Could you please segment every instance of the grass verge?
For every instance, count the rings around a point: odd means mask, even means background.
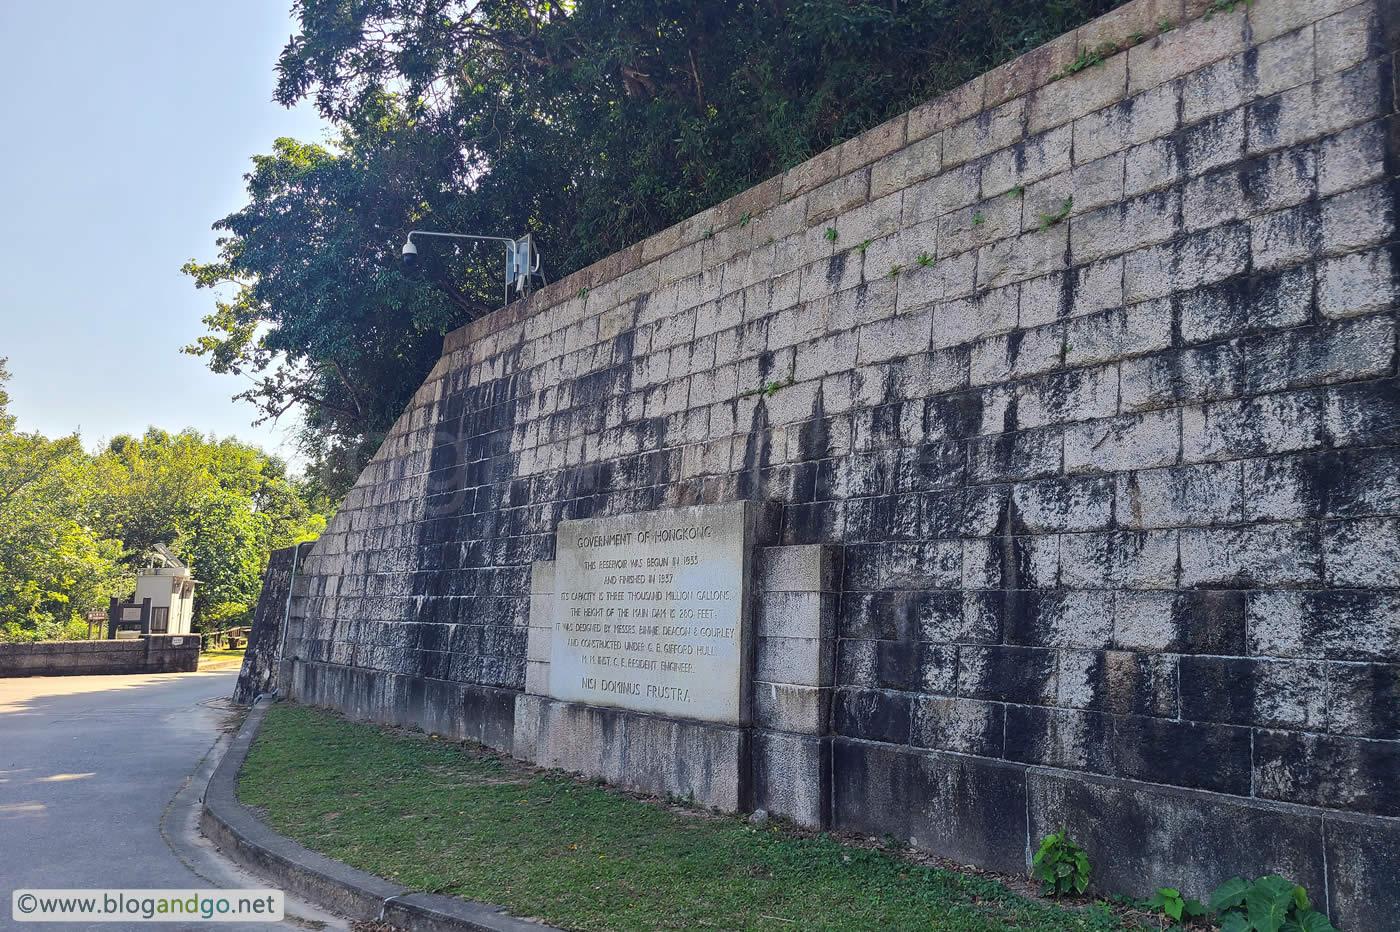
[[[543,772],[455,743],[353,723],[325,711],[280,704],[271,709],[241,775],[238,794],[244,803],[260,808],[271,827],[308,847],[416,889],[490,902],[571,930],[723,929],[844,930],[934,929],[958,932],[1136,929],[1100,906],[1069,910],[1027,899],[988,879],[914,863],[886,851],[862,849],[779,825],[752,826],[740,817],[656,804],[554,772]]]

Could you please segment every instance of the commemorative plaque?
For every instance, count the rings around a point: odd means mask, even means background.
[[[749,659],[747,581],[752,559],[747,503],[737,502],[612,517],[561,522],[558,528],[549,693],[557,699],[712,722],[740,724],[743,716],[744,671]]]

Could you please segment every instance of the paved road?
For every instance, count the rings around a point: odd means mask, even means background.
[[[231,715],[228,702],[237,671],[180,674],[54,677],[0,679],[0,929],[63,929],[63,924],[14,923],[11,919],[11,890],[21,887],[179,889],[219,887],[266,888],[268,884],[237,872],[194,832],[194,798],[202,785],[172,801],[202,764],[207,778],[208,759]],[[175,925],[83,924],[67,927],[114,932],[119,929],[152,930]],[[218,923],[202,927],[229,931],[242,924]],[[299,915],[328,918],[302,906]],[[246,927],[264,930],[276,927],[265,924]]]

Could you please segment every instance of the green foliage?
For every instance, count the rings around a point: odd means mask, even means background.
[[[889,278],[896,278],[902,270],[902,265],[898,264],[893,264],[888,274]]]
[[[1337,932],[1325,914],[1313,910],[1304,888],[1276,875],[1266,875],[1252,882],[1236,877],[1220,885],[1211,895],[1209,905],[1220,917],[1222,932]]]
[[[1032,877],[1042,882],[1042,894],[1049,896],[1062,896],[1072,893],[1081,894],[1087,889],[1091,874],[1091,867],[1087,853],[1063,831],[1046,836],[1033,858]]]
[[[1177,889],[1164,887],[1158,889],[1154,895],[1144,903],[1149,908],[1158,909],[1168,917],[1178,922],[1202,916],[1207,912],[1206,906],[1195,899],[1183,898]]]
[[[859,244],[856,249],[863,257],[869,247],[873,243],[873,239],[866,239]]]
[[[254,605],[236,602],[225,602],[212,605],[206,610],[203,619],[205,630],[224,630],[229,628],[250,625],[252,620]]]
[[[1007,193],[1007,196],[1014,198],[1018,198],[1024,195],[1027,187],[1023,184],[1017,184],[1010,189]]]
[[[254,604],[269,551],[315,537],[325,527],[325,518],[311,509],[308,490],[287,476],[284,462],[231,438],[220,440],[189,430],[174,435],[152,428],[140,439],[119,435],[91,463],[97,486],[95,497],[96,520],[124,545],[133,569],[155,543],[165,543],[190,564],[203,584],[195,589],[195,614],[200,625],[210,607],[224,603]]]
[[[934,256],[927,252],[921,252],[916,259],[916,264],[921,267],[930,267],[937,261]]]
[[[643,932],[658,930],[791,930],[799,932],[876,932],[912,930],[951,932],[1143,932],[1098,906],[1074,910],[1018,896],[992,879],[907,860],[894,851],[846,846],[827,834],[803,833],[777,818],[762,826],[748,824],[744,817],[645,802],[597,783],[539,771],[456,742],[392,732],[311,708],[278,703],[270,709],[242,772],[237,792],[244,803],[261,807],[271,827],[321,852],[409,887],[491,902],[559,928]]]
[[[1232,13],[1239,6],[1249,7],[1253,5],[1253,0],[1214,0],[1206,9],[1204,13],[1203,19],[1207,21],[1211,20],[1217,12],[1221,12]]]
[[[1064,201],[1060,209],[1050,214],[1038,213],[1039,229],[1043,232],[1060,223],[1069,216],[1073,208],[1073,200],[1072,195]]]
[[[253,380],[241,396],[256,405],[260,417],[299,416],[315,479],[331,500],[346,489],[438,357],[440,335],[500,306],[500,256],[494,247],[424,242],[414,269],[398,261],[404,234],[414,228],[536,237],[552,281],[635,243],[1112,9],[1123,0],[805,0],[801,3],[667,1],[421,0],[294,0],[298,29],[277,60],[276,100],[288,106],[307,100],[334,125],[332,139],[321,146],[283,138],[255,159],[247,180],[248,206],[218,221],[217,257],[184,266],[197,285],[215,293],[206,334],[189,348],[213,369]]]
[[[20,433],[7,409],[5,358],[0,358],[0,640],[46,640],[86,636],[86,625],[74,625],[84,612],[102,607],[120,584],[122,545],[100,529],[93,507],[95,490],[85,454],[76,435],[52,441],[36,433]]]
[[[838,235],[836,229],[833,227],[828,227],[823,234],[825,239],[829,242],[834,243],[836,242]]]
[[[781,389],[795,383],[795,360],[786,378],[782,380],[773,380],[754,388],[741,392],[739,397],[744,398],[756,396],[771,396]]]
[[[973,214],[972,221],[975,226],[982,226],[985,222],[985,215],[980,211]]]
[[[1106,41],[1101,43],[1093,49],[1082,49],[1074,61],[1064,69],[1067,74],[1074,74],[1091,67],[1103,64],[1107,56],[1117,52],[1115,43]]]
[[[0,641],[86,637],[87,625],[79,621],[87,611],[106,607],[110,597],[130,597],[133,576],[154,543],[165,543],[191,564],[202,583],[196,590],[195,607],[197,622],[218,605],[237,605],[243,610],[255,603],[268,551],[317,536],[326,520],[312,508],[313,490],[286,476],[284,463],[233,439],[217,440],[190,430],[174,435],[151,428],[141,439],[118,435],[95,457],[85,453],[76,435],[55,440],[18,431],[4,407],[6,371],[0,359]]]

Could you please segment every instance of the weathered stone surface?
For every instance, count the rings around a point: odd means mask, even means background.
[[[754,515],[742,502],[645,513],[621,518],[568,521],[559,524],[555,566],[554,627],[549,641],[551,697],[731,724],[744,722],[744,674],[751,650],[750,577],[755,565]],[[760,677],[771,654],[795,662],[797,648],[778,649],[777,645],[813,639],[765,638],[771,649],[757,652]]]
[[[833,743],[833,822],[837,828],[873,835],[890,835],[966,863],[975,863],[1010,872],[1025,871],[1025,772],[1018,766],[975,758],[886,747],[837,738]]]
[[[628,777],[800,818],[909,839],[950,856],[1019,872],[1040,834],[1063,825],[1089,841],[1107,887],[1144,894],[1169,881],[1199,896],[1231,873],[1293,875],[1351,929],[1389,929],[1391,860],[1400,628],[1400,385],[1396,372],[1394,10],[1370,0],[1277,0],[1208,11],[1206,0],[1135,0],[1070,34],[458,332],[308,559],[306,591],[288,639],[287,688],[371,719],[418,721],[439,705],[453,709],[438,730],[491,740],[533,759],[593,742],[580,766],[605,776],[623,774],[622,733],[644,743]],[[713,723],[578,706],[550,713],[557,543],[559,524],[737,502],[772,507],[770,543],[752,573],[754,646],[737,737],[715,737]],[[681,780],[654,755],[740,754],[736,769]],[[1128,50],[1055,81],[1050,77],[1104,41]]]
[[[752,739],[749,730],[707,723],[681,721],[627,711],[549,700],[541,702],[532,763],[600,777],[627,788],[694,799],[697,803],[733,811],[750,805],[749,743]]]
[[[1028,778],[1030,835],[1034,839],[1064,828],[1090,851],[1115,852],[1113,857],[1095,860],[1095,882],[1104,889],[1123,890],[1144,897],[1154,893],[1162,875],[1177,877],[1182,894],[1204,900],[1219,885],[1221,876],[1258,876],[1270,873],[1282,874],[1314,891],[1324,890],[1321,815],[1291,808],[1205,793],[1114,779],[1035,771]]]
[[[831,824],[830,780],[824,779],[831,769],[831,739],[758,731],[753,736],[753,806],[790,818],[799,825],[820,828]]]
[[[178,672],[192,672],[197,669],[201,647],[200,635],[145,635],[138,639],[12,643],[0,644],[0,677],[25,676],[104,675]],[[273,628],[271,640],[275,646],[277,629]]]

